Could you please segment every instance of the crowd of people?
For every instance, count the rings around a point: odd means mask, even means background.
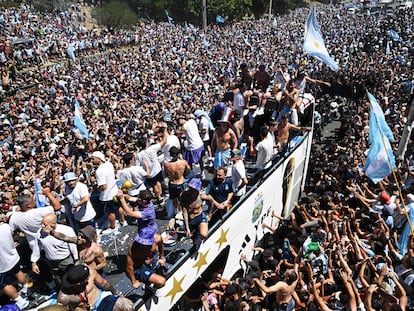
[[[127,255],[126,272],[134,287],[152,283],[158,289],[166,283],[159,266],[165,266],[163,242],[156,224],[156,209],[166,209],[168,219],[182,214],[184,232],[193,238],[195,252],[208,236],[208,226],[222,215],[244,195],[249,182],[244,165],[245,158],[255,162],[257,180],[271,167],[273,159],[284,155],[293,136],[311,130],[309,113],[303,106],[304,94],[339,96],[347,103],[341,114],[341,126],[333,142],[321,148],[320,137],[315,135],[306,197],[301,200],[290,215],[263,240],[254,258],[242,258],[246,265],[246,273],[233,281],[215,275],[195,302],[209,309],[224,310],[272,309],[277,310],[357,310],[406,310],[414,303],[414,293],[411,288],[414,272],[410,218],[414,202],[412,184],[414,169],[412,139],[396,174],[401,187],[390,177],[375,186],[364,174],[365,151],[369,148],[367,90],[378,98],[396,141],[400,140],[412,100],[413,36],[411,11],[403,10],[393,17],[367,13],[350,15],[341,7],[320,6],[318,17],[328,50],[341,68],[337,73],[302,52],[301,43],[308,9],[298,9],[276,19],[242,21],[223,26],[211,25],[206,32],[192,25],[147,22],[137,25],[134,31],[87,29],[82,23],[84,17],[81,8],[74,6],[67,12],[39,15],[28,4],[17,8],[3,8],[0,13],[1,113],[0,118],[0,183],[2,212],[0,229],[6,239],[0,243],[0,284],[4,303],[13,302],[22,309],[28,306],[28,272],[43,283],[49,293],[56,291],[58,301],[70,310],[130,310],[133,306],[101,275],[106,263],[104,253],[97,240],[97,235],[112,233],[135,218],[138,229]],[[13,241],[28,242],[26,253]],[[401,37],[394,42],[389,35],[391,28]],[[85,128],[75,121],[81,115]],[[210,169],[214,177],[205,176]]]

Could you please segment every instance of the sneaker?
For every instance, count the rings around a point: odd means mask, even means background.
[[[110,228],[106,229],[102,231],[102,235],[109,235],[115,233],[117,230],[117,228]]]
[[[29,301],[28,300],[23,298],[20,296],[19,296],[14,300],[17,306],[22,310],[26,308],[29,304]]]
[[[124,227],[128,226],[128,222],[125,220],[121,223],[122,227]]]

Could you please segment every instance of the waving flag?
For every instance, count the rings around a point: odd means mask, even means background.
[[[386,50],[386,55],[390,55],[391,54],[391,50],[390,45],[388,40],[387,39]]]
[[[79,130],[82,135],[84,138],[88,138],[89,136],[87,128],[85,123],[82,117],[80,109],[80,105],[78,101],[76,99],[75,104],[74,123],[75,129]]]
[[[254,51],[254,48],[250,43],[247,38],[244,38],[244,40],[245,44],[249,47],[252,52]]]
[[[371,129],[371,121],[376,121],[371,119],[374,116],[377,120],[376,122],[379,124],[381,132],[387,137],[390,142],[394,142],[394,137],[392,132],[390,128],[386,122],[384,114],[381,108],[376,99],[371,93],[367,92],[368,94],[368,98],[371,106],[371,110],[375,113],[370,115],[370,127]]]
[[[34,182],[35,192],[35,196],[36,208],[43,207],[44,207],[47,205],[46,198],[42,193],[41,195],[41,185],[40,180],[39,178],[35,178]]]
[[[384,113],[373,95],[368,92],[368,96],[371,106],[370,113],[369,132],[370,141],[371,145],[366,159],[365,174],[376,184],[390,174],[395,167],[396,169],[395,160],[390,143],[390,141],[394,141],[392,133],[385,120]]]
[[[216,22],[219,24],[221,24],[225,22],[225,18],[219,15],[216,15]]]
[[[173,18],[169,16],[168,10],[167,12],[165,9],[165,13],[167,17],[169,25],[172,26],[173,20]]]
[[[338,66],[333,58],[331,58],[325,46],[321,32],[318,23],[317,23],[315,7],[313,7],[310,12],[306,22],[305,29],[304,41],[303,46],[303,50],[312,56],[318,59],[327,65],[333,70],[336,71],[338,70]]]
[[[402,43],[404,42],[397,32],[392,29],[391,30],[390,28],[389,33],[390,36],[393,41],[402,42]]]

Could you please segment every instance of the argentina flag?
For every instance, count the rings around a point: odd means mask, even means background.
[[[305,25],[305,33],[304,37],[303,50],[312,56],[318,59],[327,65],[333,70],[336,71],[338,70],[338,66],[333,58],[329,54],[325,46],[321,32],[316,18],[316,10],[314,6],[310,12]]]
[[[395,160],[390,143],[390,141],[394,141],[393,135],[391,130],[387,124],[382,110],[374,96],[368,92],[368,96],[370,103],[370,113],[369,128],[370,148],[366,159],[365,172],[366,176],[370,178],[375,184],[377,183],[392,173],[392,170],[396,168]]]
[[[78,101],[76,99],[75,102],[75,106],[74,121],[74,125],[76,130],[79,130],[82,135],[83,138],[88,138],[89,136],[87,128],[85,123],[83,120],[80,109],[80,105]]]
[[[402,42],[402,43],[404,42],[397,32],[392,29],[391,30],[390,28],[389,33],[390,36],[393,41]]]

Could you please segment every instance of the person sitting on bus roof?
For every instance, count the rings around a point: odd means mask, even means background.
[[[231,206],[231,201],[233,197],[234,193],[234,188],[232,179],[230,177],[226,177],[227,175],[227,168],[223,167],[220,167],[215,170],[214,179],[210,180],[205,193],[201,195],[201,199],[206,199],[208,202],[208,220],[211,221],[212,219],[213,213],[216,209],[220,210],[220,215],[224,215]]]

